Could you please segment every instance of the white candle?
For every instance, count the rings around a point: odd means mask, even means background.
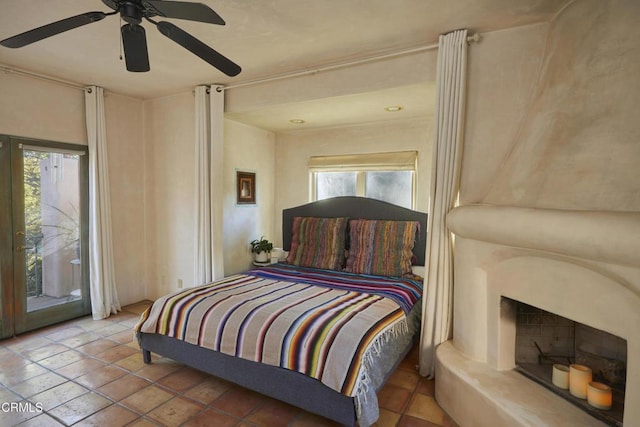
[[[611,409],[612,405],[612,391],[611,387],[601,383],[595,382],[589,382],[587,390],[587,400],[590,405],[596,408],[606,410]]]
[[[570,365],[569,382],[569,390],[572,395],[581,399],[587,399],[587,388],[588,384],[592,381],[592,370],[588,367],[583,365],[573,364]]]
[[[552,379],[552,383],[557,387],[565,390],[569,388],[569,367],[565,365],[559,364],[554,364],[553,366]]]

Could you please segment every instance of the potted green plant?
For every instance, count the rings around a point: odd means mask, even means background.
[[[273,248],[273,244],[267,240],[264,236],[261,236],[260,239],[256,239],[250,242],[251,250],[254,255],[255,262],[261,263],[268,262],[269,260],[270,253]]]

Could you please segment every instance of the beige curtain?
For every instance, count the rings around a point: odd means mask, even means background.
[[[428,225],[426,269],[420,356],[420,374],[433,377],[435,369],[435,350],[439,344],[451,338],[453,299],[453,244],[451,235],[446,226],[446,215],[455,205],[458,193],[460,162],[462,150],[466,79],[467,30],[459,30],[440,36],[436,82],[435,136],[433,146],[433,158]]]
[[[223,212],[224,190],[223,180],[224,132],[224,110],[225,94],[223,86],[212,86],[209,94],[210,106],[211,140],[211,201],[212,223],[212,249],[213,279],[216,280],[224,277],[223,236]]]
[[[107,318],[111,314],[115,314],[121,309],[116,289],[115,272],[113,253],[110,198],[104,96],[103,87],[92,86],[85,89],[85,102],[89,160],[89,256],[90,292],[93,318],[97,320]]]
[[[195,248],[194,285],[202,285],[224,276],[222,246],[222,193],[223,129],[224,93],[221,87],[198,86],[195,90],[195,149],[196,154],[195,177],[196,187],[195,220],[196,225],[194,238]]]

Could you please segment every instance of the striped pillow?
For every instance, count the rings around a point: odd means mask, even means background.
[[[418,228],[418,223],[413,221],[368,220],[358,219],[349,221],[350,232],[349,230],[350,246],[345,271],[360,274],[368,274],[384,276],[401,277],[406,274],[410,274],[413,255],[412,251]]]
[[[287,257],[287,262],[297,266],[336,270],[342,270],[345,258],[345,248],[346,230],[348,219],[343,217],[337,218],[294,217],[293,221],[291,249]]]

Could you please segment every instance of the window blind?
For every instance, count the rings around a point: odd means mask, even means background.
[[[356,154],[329,156],[316,156],[310,157],[308,165],[310,172],[325,171],[335,171],[352,170],[363,171],[374,170],[378,171],[385,170],[416,170],[417,151],[403,151],[401,152],[369,153],[363,154]]]

